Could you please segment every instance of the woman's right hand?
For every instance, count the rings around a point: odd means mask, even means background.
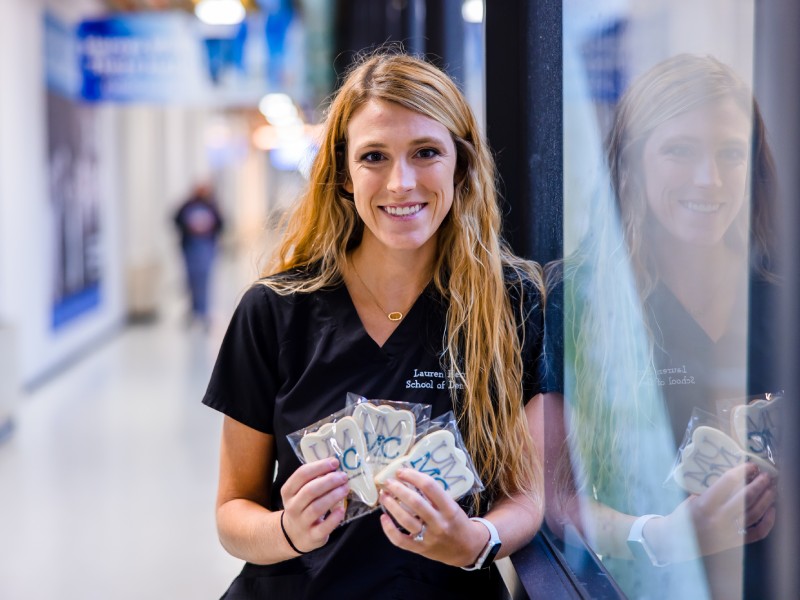
[[[776,513],[775,503],[777,496],[776,482],[769,474],[760,472],[754,463],[744,463],[727,471],[702,494],[692,495],[679,505],[664,521],[661,534],[677,531],[669,522],[679,523],[688,516],[693,524],[701,555],[708,555],[762,539],[768,535],[774,525]]]
[[[339,469],[338,459],[330,458],[301,465],[287,480],[281,489],[284,508],[283,527],[296,548],[306,553],[326,544],[332,531],[341,523],[345,515],[345,498],[349,491],[347,474]]]

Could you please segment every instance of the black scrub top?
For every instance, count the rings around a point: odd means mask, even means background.
[[[370,398],[430,404],[432,419],[453,409],[448,380],[440,364],[446,309],[432,285],[427,288],[381,348],[366,332],[344,284],[309,293],[281,296],[258,282],[244,294],[225,335],[203,403],[250,427],[275,437],[278,467],[271,495],[271,510],[282,509],[280,488],[300,464],[286,436],[345,407],[348,391]],[[271,565],[247,564],[224,598],[348,598],[357,599],[498,598],[499,580],[495,569],[467,572],[394,547],[381,530],[378,511],[335,529],[326,545],[298,558]],[[508,287],[512,305],[516,308],[522,290],[522,309],[515,309],[520,335],[524,319],[523,384],[525,401],[544,390],[540,379],[542,320],[540,296],[532,282]]]
[[[777,373],[779,344],[777,315],[779,287],[754,273],[750,282],[749,299],[741,298],[732,315],[728,329],[718,341],[711,339],[666,286],[660,282],[648,301],[648,315],[651,329],[654,334],[654,359],[658,380],[669,413],[676,446],[681,443],[694,408],[698,408],[716,417],[720,417],[720,409],[728,405],[745,403],[747,397],[780,391]],[[741,349],[746,349],[744,362],[741,353]],[[741,389],[741,382],[745,382],[745,389]]]

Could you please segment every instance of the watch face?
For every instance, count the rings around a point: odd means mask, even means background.
[[[481,568],[487,568],[492,564],[502,545],[502,544],[498,542],[491,547],[488,552],[486,557],[482,563]]]

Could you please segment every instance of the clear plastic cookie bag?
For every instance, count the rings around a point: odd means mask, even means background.
[[[465,446],[452,411],[448,412],[430,421],[429,426],[404,456],[394,459],[375,475],[375,482],[379,488],[392,478],[400,468],[410,468],[430,476],[456,501],[468,494],[481,492],[485,489],[473,462]]]
[[[777,468],[773,462],[749,451],[738,442],[724,411],[720,411],[720,417],[697,408],[693,410],[673,466],[664,485],[676,485],[691,494],[701,494],[715,483],[725,472],[745,462],[753,462],[761,470],[777,476]]]
[[[303,463],[334,457],[339,461],[339,469],[347,474],[350,491],[345,499],[345,516],[341,524],[345,524],[355,519],[367,515],[378,508],[378,491],[374,481],[374,471],[367,457],[368,453],[365,438],[353,414],[353,406],[349,406],[286,436],[299,460]]]
[[[785,403],[783,391],[764,393],[747,397],[744,402],[733,403],[723,407],[720,412],[722,421],[729,424],[731,437],[747,452],[768,461],[777,468],[780,463],[780,459],[782,436],[782,425],[785,421],[784,417]]]
[[[367,448],[367,459],[375,474],[393,460],[405,455],[410,448],[429,427],[431,410],[431,406],[427,404],[413,403],[384,399],[369,399],[354,393],[347,393],[347,407],[352,409],[352,414],[364,435]]]

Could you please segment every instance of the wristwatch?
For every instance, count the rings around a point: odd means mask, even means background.
[[[502,545],[499,535],[496,528],[489,520],[479,517],[472,517],[470,520],[482,523],[490,531],[490,538],[486,545],[481,552],[474,564],[470,566],[460,567],[463,569],[469,571],[477,570],[483,568],[488,568],[493,562]]]
[[[666,566],[670,563],[659,561],[643,536],[643,528],[648,521],[654,518],[662,517],[663,515],[649,514],[638,517],[634,522],[628,535],[627,542],[629,548],[635,559],[641,559],[649,561],[653,566],[660,567]]]

